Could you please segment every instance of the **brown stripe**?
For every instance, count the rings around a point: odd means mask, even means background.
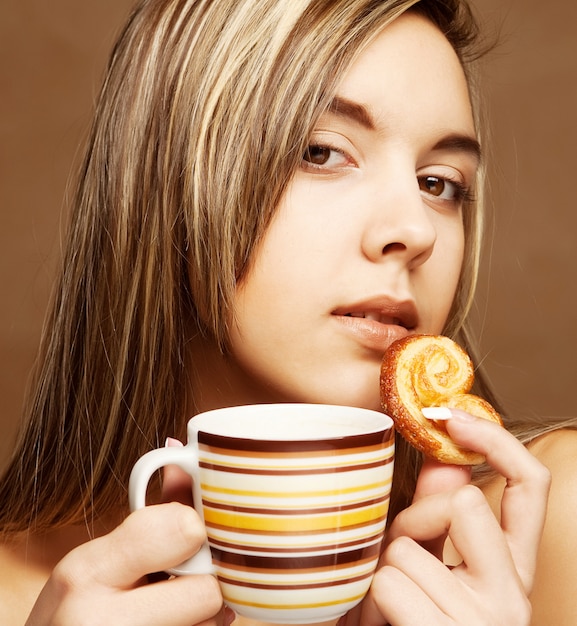
[[[356,447],[352,449],[346,448],[340,449],[314,450],[314,457],[337,457],[352,454],[365,454],[387,449],[387,445],[383,445],[383,441],[377,444],[363,447]],[[246,450],[241,450],[211,446],[204,444],[199,444],[199,450],[213,454],[218,454],[233,457],[246,458],[255,457],[254,451]],[[303,451],[301,450],[286,452],[271,450],[258,451],[258,458],[278,458],[282,459],[299,458],[303,457]]]
[[[366,501],[362,500],[346,505],[319,506],[302,509],[285,509],[280,507],[271,508],[249,507],[245,507],[230,503],[215,503],[203,497],[203,506],[206,508],[218,509],[232,511],[236,513],[260,514],[268,516],[272,515],[276,516],[280,515],[285,516],[298,516],[320,514],[359,509],[381,503],[387,500],[389,496],[388,490],[383,496]]]
[[[319,450],[324,451],[350,449],[376,445],[385,443],[392,438],[392,428],[369,433],[343,437],[330,438],[319,440],[299,440],[287,441],[241,438],[218,435],[202,431],[198,432],[198,443],[213,447],[218,448],[259,452],[284,452],[301,453]]]
[[[233,579],[229,579],[224,576],[217,575],[220,582],[226,584],[230,584],[236,586],[250,588],[255,588],[267,590],[289,590],[293,591],[302,590],[331,587],[350,584],[362,581],[373,576],[373,572],[362,575],[341,580],[324,581],[315,583],[287,584],[282,584],[276,585],[257,582],[253,583],[246,581],[240,581]]]
[[[376,544],[355,550],[329,554],[304,557],[280,557],[249,555],[227,552],[211,546],[213,561],[216,566],[220,564],[225,567],[250,569],[265,572],[290,572],[295,570],[304,571],[315,571],[321,569],[333,569],[370,560],[380,553],[380,544]]]
[[[291,470],[287,469],[253,468],[225,466],[213,463],[202,461],[198,464],[201,468],[228,473],[256,475],[276,475],[280,476],[307,475],[325,474],[349,472],[378,467],[383,467],[389,464],[393,461],[393,457],[370,463],[348,466],[298,469]]]

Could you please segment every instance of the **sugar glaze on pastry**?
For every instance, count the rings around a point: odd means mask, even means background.
[[[452,441],[447,432],[443,421],[426,419],[422,413],[422,407],[445,407],[463,410],[475,416],[493,421],[502,425],[501,417],[487,401],[480,397],[469,393],[474,381],[474,368],[470,357],[457,343],[445,336],[431,335],[411,335],[394,342],[385,353],[381,368],[380,384],[382,408],[394,421],[396,429],[410,444],[425,454],[442,462],[461,465],[474,465],[484,462],[483,455],[463,448]]]

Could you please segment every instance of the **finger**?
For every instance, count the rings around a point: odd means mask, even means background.
[[[192,481],[190,475],[176,465],[166,465],[163,470],[163,476],[161,494],[161,502],[179,502],[191,506],[193,505],[192,490]],[[171,438],[167,438],[166,443],[166,447],[182,447],[183,445],[179,440]]]
[[[386,549],[386,565],[403,574],[405,589],[411,593],[411,597],[406,600],[413,603],[413,610],[417,607],[417,614],[427,618],[422,623],[433,623],[433,617],[450,616],[451,623],[462,624],[478,623],[476,618],[483,610],[468,587],[435,557],[426,551],[417,543],[406,537],[400,537]],[[388,611],[390,617],[398,616],[396,605],[389,603],[391,607]]]
[[[458,443],[484,454],[489,464],[507,480],[501,503],[501,525],[508,541],[512,556],[527,591],[531,589],[536,564],[537,552],[545,520],[547,501],[550,485],[550,473],[511,433],[488,421],[472,417],[461,412],[456,412],[456,417],[447,422],[447,428],[452,438]]]
[[[116,623],[127,624],[138,624],[172,626],[189,626],[193,624],[199,625],[204,623],[213,625],[224,623],[223,604],[222,596],[216,578],[209,575],[180,576],[164,582],[139,587],[131,591],[120,601],[116,601],[115,611]],[[141,616],[137,621],[134,616]]]
[[[69,575],[87,585],[96,583],[104,586],[125,589],[130,588],[139,582],[146,574],[174,567],[197,552],[205,540],[204,528],[195,511],[190,507],[175,503],[145,507],[133,513],[118,527],[109,534],[89,542],[70,552],[61,563],[61,567],[65,567]]]
[[[426,457],[424,460],[417,482],[413,500],[415,501],[430,495],[442,492],[451,491],[470,482],[471,474],[470,467],[466,466],[447,465]]]
[[[402,536],[410,537],[418,542],[424,542],[447,533],[465,563],[468,576],[491,582],[499,578],[492,575],[495,570],[502,572],[503,576],[517,578],[505,537],[482,492],[475,487],[468,485],[452,492],[446,492],[421,499],[400,513],[394,521],[388,533],[390,543]]]
[[[431,599],[419,588],[417,584],[397,568],[385,565],[375,574],[371,588],[363,604],[359,624],[363,626],[385,626],[389,624],[432,624],[441,619],[442,614]]]
[[[87,623],[88,616],[97,615],[102,623],[122,624],[126,626],[190,626],[191,624],[213,626],[229,623],[222,609],[222,599],[216,579],[210,575],[178,577],[162,583],[147,585],[122,593],[110,588],[103,589],[97,585],[82,589],[67,586],[65,595],[61,594],[62,588],[57,580],[51,578],[41,594],[27,622],[29,626],[36,624],[56,624],[69,625]]]
[[[434,604],[458,623],[477,623],[471,617],[485,615],[488,610],[494,615],[524,614],[527,609],[527,598],[514,563],[505,537],[482,492],[475,487],[468,485],[453,492],[443,493],[420,500],[397,516],[388,534],[396,535],[390,545],[397,549],[410,537],[419,542],[436,535],[445,527],[453,543],[463,558],[463,563],[450,571],[424,551],[420,558],[409,558],[404,555],[392,558],[390,552],[385,552],[384,563],[391,563],[428,596]],[[484,620],[479,616],[479,623],[486,623],[486,615]],[[464,585],[455,587],[456,581],[460,581]],[[511,623],[506,618],[502,623]]]
[[[360,620],[363,604],[366,600],[363,600],[363,602],[357,605],[343,616],[337,621],[336,626],[358,626],[361,624]]]
[[[443,464],[429,458],[425,458],[424,462],[417,481],[413,502],[428,496],[438,493],[450,491],[469,483],[471,474],[469,466],[459,466]],[[443,533],[433,540],[421,543],[432,554],[442,561],[446,540],[447,533]]]

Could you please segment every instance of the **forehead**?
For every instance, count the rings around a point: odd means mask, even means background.
[[[449,42],[437,27],[427,19],[417,14],[407,12],[383,29],[375,39],[362,51],[343,77],[337,89],[338,96],[365,106],[380,126],[387,128],[411,117],[431,126],[447,126],[446,131],[474,134],[474,124],[468,86],[465,74],[457,55]]]

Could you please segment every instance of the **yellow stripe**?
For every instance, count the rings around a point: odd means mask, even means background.
[[[251,516],[238,513],[229,513],[225,511],[209,509],[204,510],[205,522],[209,525],[214,524],[240,530],[248,530],[275,532],[285,532],[289,531],[292,533],[325,529],[342,529],[349,526],[354,526],[371,522],[386,515],[389,504],[385,502],[365,509],[349,511],[335,514],[315,516],[310,514],[303,518],[291,516]]]
[[[289,498],[294,497],[298,498],[309,497],[323,497],[353,493],[372,490],[376,489],[380,489],[391,484],[393,478],[389,478],[388,480],[367,485],[350,487],[345,489],[316,491],[300,491],[294,492],[290,491],[276,492],[249,490],[241,490],[214,486],[206,483],[201,483],[202,491],[206,493],[211,492],[246,497],[281,498]]]
[[[276,603],[272,605],[262,603],[250,602],[232,597],[227,593],[227,602],[240,605],[248,606],[256,608],[265,608],[275,610],[288,610],[309,609],[343,605],[359,601],[367,594],[363,593],[349,598],[343,598],[333,601],[303,604],[280,604]]]

